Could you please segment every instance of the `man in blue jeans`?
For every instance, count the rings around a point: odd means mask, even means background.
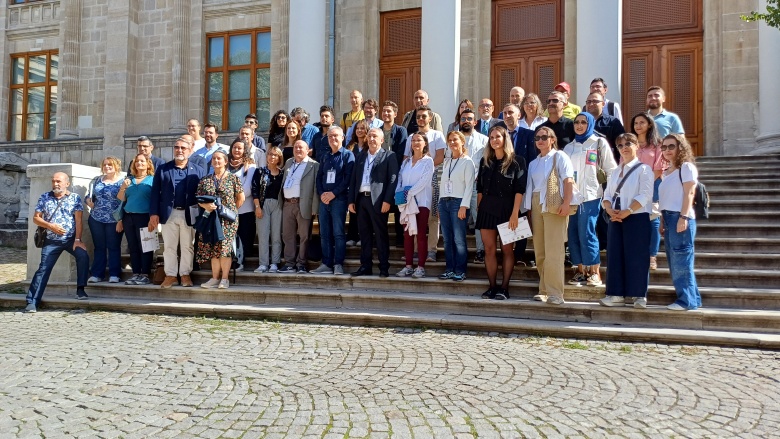
[[[324,156],[317,175],[316,182],[317,192],[320,196],[319,215],[320,234],[323,258],[322,263],[317,269],[310,271],[314,274],[343,274],[343,266],[346,250],[345,224],[348,201],[348,191],[355,161],[353,153],[342,146],[344,136],[342,128],[334,124],[327,133],[330,152]]]
[[[83,206],[80,196],[67,190],[70,184],[68,175],[58,171],[52,178],[52,191],[41,195],[36,206],[33,221],[36,225],[46,229],[46,238],[41,253],[41,259],[39,267],[33,277],[27,295],[27,305],[25,312],[35,313],[39,305],[50,275],[61,253],[66,251],[75,257],[77,265],[77,299],[84,300],[89,298],[83,289],[87,283],[89,260],[86,248],[81,239]]]

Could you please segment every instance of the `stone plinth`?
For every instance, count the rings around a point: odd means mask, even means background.
[[[57,172],[64,172],[70,176],[70,185],[69,190],[78,194],[83,198],[87,191],[91,180],[101,172],[99,168],[70,163],[59,163],[53,164],[27,165],[27,176],[30,182],[29,214],[27,252],[27,279],[31,279],[40,264],[41,250],[35,247],[33,240],[36,226],[32,220],[38,200],[40,195],[51,190],[51,176]],[[64,252],[60,257],[50,277],[51,282],[76,281],[76,270],[75,258]],[[88,215],[86,207],[82,219],[82,238],[90,254],[90,261],[93,256],[92,252],[94,248],[87,223]]]

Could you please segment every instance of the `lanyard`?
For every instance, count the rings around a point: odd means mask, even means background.
[[[453,170],[457,165],[458,162],[460,158],[459,156],[455,161],[453,165],[452,160],[450,160],[450,164],[449,168],[448,179],[451,180],[451,175]]]

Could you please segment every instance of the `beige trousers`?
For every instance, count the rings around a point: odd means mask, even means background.
[[[540,277],[539,294],[544,295],[563,298],[565,281],[564,252],[564,244],[567,234],[568,216],[562,217],[556,214],[542,213],[542,207],[540,203],[540,196],[539,192],[533,192],[532,199],[531,222],[533,237],[533,245],[538,272]]]
[[[164,249],[163,253],[164,261],[164,269],[166,276],[189,275],[193,268],[195,230],[186,223],[185,212],[181,210],[174,209],[165,224],[161,224],[161,230],[164,243]],[[181,258],[177,257],[177,247],[181,247]]]

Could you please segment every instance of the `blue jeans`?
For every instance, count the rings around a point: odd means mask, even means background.
[[[630,215],[621,222],[609,222],[608,227],[607,269],[606,294],[610,296],[637,297],[646,297],[649,283],[649,256],[650,222],[648,213],[636,213]]]
[[[69,253],[75,257],[77,266],[77,288],[83,288],[87,284],[89,261],[89,257],[87,251],[81,248],[73,249],[75,237],[72,237],[64,242],[47,239],[41,251],[41,259],[39,267],[33,276],[27,294],[27,304],[33,303],[37,306],[39,305],[48,282],[51,273],[61,253],[65,251]]]
[[[346,240],[345,227],[347,207],[347,200],[336,199],[331,200],[329,204],[320,203],[319,208],[319,222],[322,251],[322,263],[332,268],[334,264],[339,265],[343,265],[346,251]]]
[[[660,217],[651,221],[650,252],[650,256],[653,257],[657,256],[660,246],[660,235],[659,231],[660,221]],[[661,179],[660,177],[654,181],[653,202],[658,202],[658,189],[661,183]]]
[[[109,276],[121,277],[121,245],[122,233],[116,233],[116,223],[103,223],[95,220],[90,216],[88,222],[94,245],[94,258],[90,273],[90,275],[103,279],[107,263],[108,265]]]
[[[662,214],[665,227],[664,232],[665,249],[669,265],[671,278],[677,295],[676,303],[690,310],[696,309],[702,305],[700,293],[696,281],[694,271],[694,242],[696,231],[696,220],[689,220],[687,229],[681,233],[677,232],[676,226],[680,216],[679,212],[668,211],[664,210]]]
[[[576,265],[594,266],[600,263],[599,243],[596,231],[596,224],[600,209],[600,199],[595,199],[581,204],[576,213],[570,217],[568,229],[568,244],[570,252],[571,264]]]
[[[462,220],[458,218],[458,213],[463,198],[444,197],[439,199],[439,207],[440,221],[442,232],[444,239],[445,261],[445,271],[452,271],[458,274],[465,274],[467,265],[467,246],[466,241],[468,210],[467,208],[466,218]]]

